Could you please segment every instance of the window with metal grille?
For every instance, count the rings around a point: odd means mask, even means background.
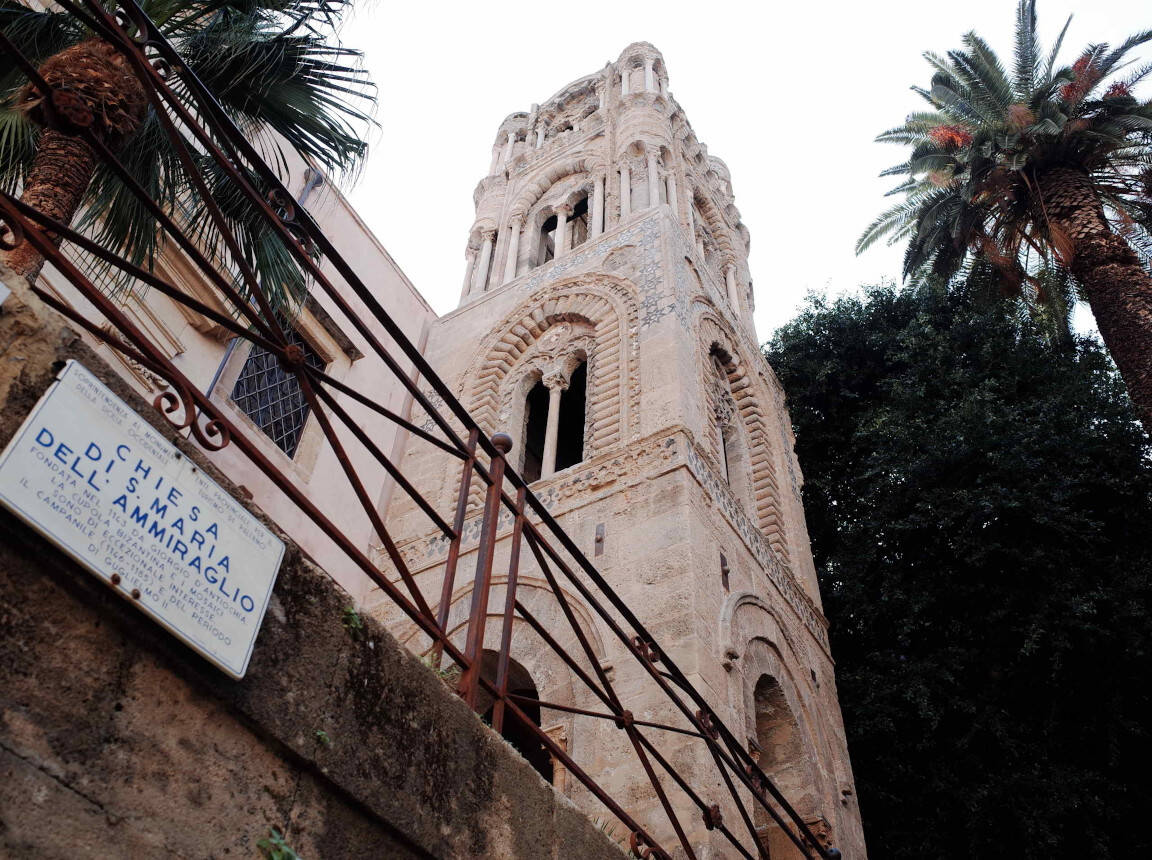
[[[231,394],[232,401],[258,425],[263,432],[290,457],[294,456],[310,411],[296,376],[284,370],[276,357],[258,345],[253,345]],[[298,345],[303,351],[306,363],[313,368],[324,369],[325,362],[292,326],[281,321],[290,344]]]

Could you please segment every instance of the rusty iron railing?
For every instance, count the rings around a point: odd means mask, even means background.
[[[482,693],[493,700],[492,727],[499,732],[511,715],[538,736],[539,743],[629,830],[631,850],[640,857],[671,857],[642,825],[529,716],[525,709],[541,708],[609,721],[624,732],[686,857],[697,856],[668,792],[681,791],[700,812],[705,828],[719,832],[742,857],[767,856],[752,819],[757,806],[784,832],[803,857],[833,860],[840,852],[822,844],[715,711],[505,459],[512,439],[485,434],[340,254],[134,0],[125,0],[116,15],[96,0],[56,0],[55,4],[119,50],[142,83],[149,102],[211,220],[222,235],[230,260],[210,259],[173,215],[151,198],[92,127],[71,117],[65,126],[52,108],[57,95],[15,44],[0,32],[0,52],[9,54],[44,99],[46,123],[85,139],[102,161],[152,214],[168,242],[180,249],[235,316],[220,311],[7,193],[0,193],[0,247],[12,248],[26,241],[67,279],[99,317],[87,316],[39,285],[31,288],[44,301],[93,337],[171,384],[154,402],[166,419],[210,452],[234,446],[341,549],[431,641],[435,660],[450,659],[459,669],[458,694],[475,708]],[[201,392],[79,263],[85,254],[272,353],[294,377],[398,578],[398,584],[266,455],[261,444]],[[196,160],[206,156],[264,219],[269,232],[283,242],[317,290],[332,303],[433,422],[431,431],[389,410],[372,397],[304,361],[300,348],[290,344],[279,315],[260,285]],[[348,454],[349,436],[385,470],[449,544],[441,592],[433,608],[419,587]],[[348,412],[336,395],[358,403],[461,464],[458,491],[451,523],[437,512]],[[595,710],[533,699],[509,690],[513,620],[528,624],[603,706]],[[567,595],[570,588],[641,668],[685,725],[677,726],[635,718],[598,659]],[[463,649],[450,638],[448,620],[473,484],[478,481],[484,497],[472,599]],[[704,748],[741,820],[729,826],[704,786],[693,786],[660,750],[659,738],[689,737]],[[517,597],[520,557],[525,545],[542,573],[580,648],[571,654]],[[494,681],[483,676],[481,664],[501,512],[511,512],[510,559],[501,611],[500,647]],[[325,258],[368,312],[366,320],[322,271],[317,258]],[[393,355],[374,331],[380,326],[399,348]]]

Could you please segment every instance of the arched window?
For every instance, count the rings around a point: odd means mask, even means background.
[[[713,346],[710,356],[712,379],[709,388],[709,405],[716,448],[716,457],[721,469],[721,473],[738,501],[747,508],[750,498],[749,459],[742,419],[732,395],[726,366],[730,358],[717,346]]]
[[[505,709],[501,731],[502,736],[549,784],[553,781],[555,770],[553,758],[531,726],[541,727],[540,707],[522,701],[517,703],[532,723],[527,723],[509,709]],[[507,693],[538,701],[540,695],[528,670],[516,660],[509,659]],[[495,686],[496,682],[500,656],[495,651],[483,650],[481,676]],[[494,708],[494,699],[484,691],[479,709],[484,722],[491,726]],[[484,696],[488,701],[485,705]]]
[[[554,473],[579,463],[584,459],[584,442],[587,406],[587,361],[582,359],[571,371],[553,370],[547,373],[530,388],[525,399],[523,437],[524,441],[521,474],[527,483],[550,477]]]
[[[581,362],[571,375],[568,387],[560,396],[555,469],[559,471],[581,462],[584,458],[583,454],[586,416],[586,382],[587,362]]]
[[[525,439],[522,476],[526,482],[533,482],[541,478],[547,425],[547,415],[549,404],[549,393],[542,380],[538,380],[527,395],[524,440]]]

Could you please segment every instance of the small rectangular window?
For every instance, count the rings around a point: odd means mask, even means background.
[[[295,375],[285,371],[276,357],[258,345],[253,345],[231,393],[231,399],[289,457],[294,457],[309,414],[310,409]],[[326,364],[292,325],[280,319],[280,324],[286,330],[288,342],[300,347],[309,366],[323,370]]]

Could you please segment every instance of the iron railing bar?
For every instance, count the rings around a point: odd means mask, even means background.
[[[169,362],[159,361],[160,353],[150,354],[155,348],[103,293],[98,289],[34,226],[21,225],[26,239],[70,280],[101,314],[148,354],[153,363],[164,368],[165,376],[197,409],[222,427],[233,444],[284,493],[362,569],[428,636],[443,641],[444,649],[458,662],[463,663],[463,655],[436,627],[433,621],[423,615],[376,567],[310,500],[269,461],[266,456],[231,423],[224,414]],[[43,300],[51,303],[68,318],[90,325],[79,312],[63,304],[39,287],[32,287],[33,291]],[[17,214],[8,209],[9,218]]]
[[[670,855],[653,839],[649,833],[614,801],[550,736],[534,723],[528,715],[512,701],[508,701],[507,706],[520,720],[522,724],[526,724],[546,747],[552,755],[562,763],[569,772],[573,773],[598,800],[634,833],[642,834],[648,843],[665,860],[671,860]]]
[[[450,542],[441,589],[441,596],[436,618],[439,629],[446,635],[457,568],[463,535],[476,454],[476,446],[479,433],[478,429],[474,428],[469,431],[466,450],[467,458],[464,463],[458,490],[457,504],[453,524],[454,537]],[[436,668],[440,666],[442,654],[439,644],[434,646]]]
[[[703,812],[707,812],[708,806],[691,786],[672,766],[648,738],[641,734],[640,738],[642,743],[652,756],[673,779],[682,790],[697,806]],[[750,860],[756,860],[743,847],[731,832],[726,825],[721,824],[717,827],[742,854]]]
[[[487,488],[480,539],[476,554],[476,566],[473,580],[472,599],[466,636],[465,653],[469,661],[460,678],[457,689],[458,693],[471,708],[475,709],[478,685],[481,672],[481,660],[487,616],[487,610],[499,521],[504,455],[511,447],[511,438],[505,437],[504,451],[499,452],[492,462],[492,484]]]
[[[91,239],[70,226],[56,220],[6,192],[0,191],[10,205],[16,207],[22,216],[33,220],[65,241],[80,246],[83,250],[166,295],[173,300],[210,319],[238,336],[248,339],[271,351],[275,348],[268,340],[236,321],[234,317],[219,312],[165,281],[157,275],[110,252]]]
[[[307,376],[297,372],[301,390],[308,401],[333,451],[369,520],[374,530],[384,546],[405,585],[411,593],[414,603],[427,618],[431,619],[433,615],[414,578],[393,542],[375,506],[375,501],[370,497],[353,467],[345,449],[329,420]]]
[[[154,87],[172,96],[169,103],[203,145],[254,203],[284,240],[287,248],[309,272],[352,325],[360,332],[422,407],[462,449],[463,442],[419,389],[398,367],[388,352],[350,307],[259,194],[251,186],[209,136],[204,133],[160,75],[145,60],[143,64]],[[325,236],[306,209],[296,203],[296,211],[301,227],[345,280],[348,285],[413,363],[421,376],[427,379],[467,430],[478,426],[391,317]],[[245,159],[253,170],[289,201],[295,199],[225,112],[211,93],[181,59],[176,51],[134,0],[122,0],[124,5],[133,9],[146,21],[150,31],[148,42],[169,62],[193,97],[215,117],[219,132]],[[481,432],[480,445],[491,457],[496,451]],[[95,0],[83,0],[103,15],[108,16]],[[70,0],[62,0],[70,6]]]
[[[618,697],[578,623],[551,570],[530,532],[528,542],[553,592],[596,674],[617,709],[622,711],[622,721],[618,724],[625,732],[633,746],[644,769],[688,858],[695,858],[695,853],[655,772],[635,737],[636,731],[631,722],[632,716],[630,712],[623,709]]]
[[[606,693],[599,686],[552,636],[543,625],[521,602],[517,600],[516,609],[524,619],[544,640],[552,649],[577,675],[587,688],[591,690],[604,704],[610,708],[616,707]]]
[[[409,432],[432,444],[441,450],[461,460],[467,460],[469,455],[436,437],[373,400],[369,397],[319,369],[309,367],[308,372],[327,385],[350,397],[366,407],[380,414]]]
[[[620,719],[619,715],[588,710],[532,698],[509,692],[508,697],[515,698],[525,704],[536,704],[542,708],[561,711],[609,720],[616,721]],[[702,738],[699,733],[689,730],[670,726],[659,723],[637,719],[633,719],[634,725],[682,734],[693,737]]]
[[[348,414],[332,394],[318,384],[314,389],[318,397],[323,400],[347,428],[386,470],[412,500],[432,521],[446,537],[452,538],[456,535],[451,528],[431,505],[416,489],[367,434]],[[307,373],[307,366],[302,364],[302,369]]]
[[[668,685],[661,672],[639,654],[632,642],[605,611],[586,586],[569,569],[545,539],[541,544],[589,604],[600,616],[626,647],[660,684],[671,701],[676,704],[690,721],[703,731],[697,718]],[[826,853],[804,822],[778,791],[770,779],[760,771],[765,786],[775,800],[789,815],[822,856],[826,858]],[[726,735],[726,742],[731,746],[734,742],[730,733],[705,701],[684,679],[686,690],[704,713],[714,717],[719,729]],[[684,677],[667,654],[661,651],[661,661],[677,674],[671,679],[681,686],[679,679]],[[573,544],[570,552],[577,561],[587,561]],[[532,523],[528,521],[531,536],[535,539],[537,532]],[[733,770],[746,782],[748,778],[737,768],[733,766]],[[606,597],[619,599],[615,592],[607,590]],[[749,757],[748,763],[760,770]],[[761,797],[761,804],[768,808],[766,802]],[[651,636],[643,641],[654,642]]]

